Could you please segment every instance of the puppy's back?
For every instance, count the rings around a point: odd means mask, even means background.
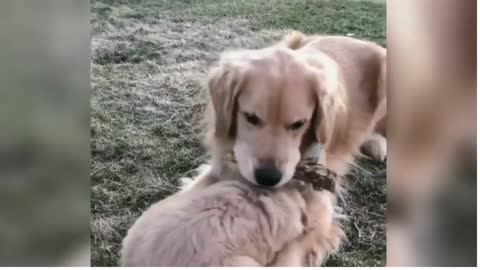
[[[276,252],[287,242],[295,238],[303,232],[303,225],[301,221],[302,209],[305,205],[299,193],[285,190],[265,193],[252,188],[249,184],[237,181],[222,181],[203,190],[177,194],[155,204],[143,213],[129,231],[123,242],[121,265],[126,266],[226,266],[236,257],[240,255],[252,258],[260,265],[265,265],[274,258]]]

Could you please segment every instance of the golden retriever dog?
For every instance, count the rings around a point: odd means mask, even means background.
[[[223,180],[205,189],[191,190],[176,194],[151,206],[135,223],[124,240],[121,261],[122,266],[275,266],[294,266],[312,264],[307,260],[314,261],[323,260],[331,253],[335,252],[339,246],[343,233],[337,223],[332,206],[335,196],[329,191],[314,191],[311,186],[298,181],[293,181],[277,189],[263,188],[241,180]],[[322,228],[323,235],[321,244],[324,251],[319,258],[311,256],[300,257],[290,245],[314,228]]]
[[[124,265],[167,265],[171,266],[202,265],[232,265],[319,266],[328,255],[337,250],[344,234],[335,216],[336,197],[327,191],[309,193],[308,199],[298,194],[291,180],[298,163],[304,158],[319,157],[319,162],[340,175],[345,175],[362,148],[378,160],[386,157],[386,50],[376,44],[347,37],[325,36],[308,36],[295,31],[273,46],[257,50],[240,50],[223,53],[217,65],[211,71],[208,83],[209,94],[205,143],[212,158],[207,170],[185,186],[181,192],[150,208],[133,226],[124,242],[122,257]],[[246,195],[244,187],[249,185],[265,191],[252,196]],[[308,230],[302,230],[302,216],[314,221]],[[267,224],[266,229],[251,229],[262,223]],[[236,163],[225,157],[234,155]],[[222,205],[227,205],[228,211],[222,211]],[[231,220],[225,223],[227,213]]]
[[[207,110],[205,143],[211,156],[210,170],[184,186],[184,190],[202,189],[225,178],[244,179],[252,183],[273,188],[280,187],[290,180],[296,166],[301,159],[317,155],[319,162],[340,175],[345,175],[354,163],[354,158],[362,150],[377,160],[384,160],[387,154],[386,133],[387,102],[386,83],[386,49],[373,43],[343,36],[308,36],[298,32],[293,32],[285,37],[281,42],[271,47],[257,50],[245,50],[226,52],[221,56],[217,66],[211,71],[208,84],[210,101]],[[302,259],[309,254],[321,254],[325,252],[315,241],[322,242],[321,227],[318,236],[313,229],[300,243],[290,245],[299,249],[294,252]],[[230,154],[235,156],[239,163],[232,164],[224,158]]]
[[[243,50],[224,53],[210,75],[209,84],[210,101],[207,113],[206,145],[212,157],[210,173],[193,182],[192,186],[207,186],[216,180],[237,173],[250,182],[264,186],[277,187],[289,181],[299,160],[307,156],[315,155],[315,149],[321,145],[320,162],[341,176],[347,173],[362,148],[375,159],[383,160],[386,156],[386,50],[373,43],[342,36],[307,36],[297,31],[286,36],[283,41],[274,46],[258,50]],[[227,154],[233,154],[239,163],[230,167],[224,158]]]

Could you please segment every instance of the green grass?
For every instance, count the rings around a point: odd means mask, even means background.
[[[92,266],[117,266],[120,244],[128,228],[146,207],[177,190],[179,178],[192,175],[195,168],[207,160],[199,141],[197,123],[204,104],[199,97],[209,64],[224,49],[235,47],[258,48],[277,41],[289,28],[311,33],[344,35],[348,33],[385,45],[385,3],[349,1],[277,0],[262,1],[246,0],[236,1],[192,0],[148,1],[105,0],[91,2],[91,26],[92,30],[91,69],[92,98],[91,105],[91,219]],[[345,209],[350,218],[344,224],[349,240],[340,253],[328,261],[326,265],[351,266],[385,265],[385,214],[386,198],[385,165],[364,160],[363,168],[352,173]]]

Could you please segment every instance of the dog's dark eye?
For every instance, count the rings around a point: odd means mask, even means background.
[[[290,130],[296,130],[300,129],[304,124],[306,122],[302,120],[298,120],[300,121],[297,121],[287,126],[289,127],[286,127]]]
[[[255,126],[259,126],[261,123],[261,121],[259,117],[254,114],[248,113],[244,113],[244,115],[247,121],[251,124]]]

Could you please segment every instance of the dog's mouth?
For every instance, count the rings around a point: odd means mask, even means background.
[[[336,173],[324,166],[318,163],[318,158],[307,158],[300,161],[296,167],[292,180],[297,181],[303,182],[307,184],[311,184],[314,190],[319,191],[326,190],[330,192],[335,193],[335,187],[339,177]],[[224,160],[231,164],[238,164],[234,154],[230,152],[230,154],[225,155]]]

